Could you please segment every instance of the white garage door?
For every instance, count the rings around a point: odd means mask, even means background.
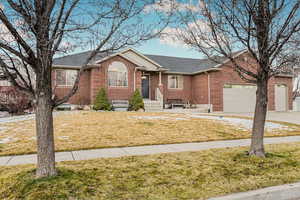
[[[254,112],[255,110],[256,96],[256,86],[250,85],[241,85],[225,84],[223,90],[223,100],[224,112]]]
[[[288,106],[287,105],[287,89],[286,85],[281,84],[277,84],[276,86],[275,84],[275,110],[278,111],[287,111]]]
[[[294,102],[293,104],[293,108],[295,112],[296,111],[300,112],[300,97],[297,97]]]

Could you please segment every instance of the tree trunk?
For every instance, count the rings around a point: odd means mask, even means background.
[[[53,117],[52,112],[53,110],[51,100],[51,94],[42,91],[37,99],[35,112],[36,114],[36,123],[37,145],[37,168],[36,175],[38,178],[52,176],[56,175],[55,162],[54,136],[53,129]]]
[[[257,86],[256,99],[256,104],[254,117],[253,124],[252,133],[251,144],[250,148],[249,155],[255,155],[259,157],[265,157],[264,142],[263,143],[264,135],[264,131],[267,112],[268,96],[268,80],[267,78],[262,80],[258,80]]]

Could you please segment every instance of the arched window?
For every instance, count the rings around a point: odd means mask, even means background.
[[[128,85],[128,73],[127,68],[124,63],[118,62],[112,62],[108,68],[108,85],[112,87],[127,87]]]

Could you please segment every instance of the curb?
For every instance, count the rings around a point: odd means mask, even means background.
[[[300,182],[295,183],[283,185],[264,188],[262,189],[245,192],[228,195],[220,197],[210,198],[207,200],[262,200],[260,199],[267,200],[295,200],[300,199]]]

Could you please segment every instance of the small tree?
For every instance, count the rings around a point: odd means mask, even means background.
[[[112,106],[109,101],[107,97],[107,94],[104,88],[101,88],[98,93],[95,100],[93,107],[94,110],[104,110],[108,111],[112,110]]]
[[[32,108],[32,105],[30,99],[26,93],[18,91],[16,88],[10,87],[11,88],[0,89],[0,110],[2,111],[6,111],[11,114],[22,114],[27,110]]]
[[[132,97],[130,98],[129,102],[129,106],[128,110],[131,111],[137,111],[141,109],[145,110],[144,108],[144,104],[143,99],[139,90],[137,88],[134,93]]]

